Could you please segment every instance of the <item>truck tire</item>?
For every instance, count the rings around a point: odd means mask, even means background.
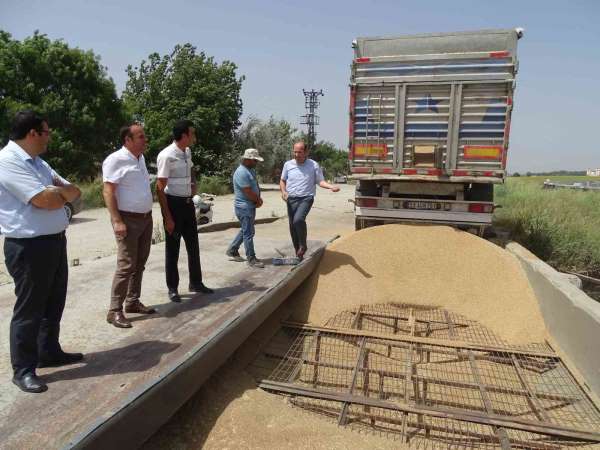
[[[376,182],[368,180],[359,180],[356,186],[356,196],[378,196],[378,190]]]
[[[494,185],[486,183],[473,183],[470,188],[465,189],[465,200],[470,201],[493,202],[494,192]]]

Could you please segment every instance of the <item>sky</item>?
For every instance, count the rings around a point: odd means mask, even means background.
[[[287,120],[299,128],[304,108],[302,89],[322,89],[325,95],[320,98],[318,138],[330,141],[342,148],[348,147],[348,117],[350,64],[353,56],[351,44],[355,37],[522,27],[526,29],[518,47],[519,67],[512,119],[508,171],[582,170],[600,165],[600,1],[588,0],[556,1],[552,0],[486,1],[440,0],[432,1],[276,0],[250,1],[132,0],[125,2],[112,0],[44,1],[0,0],[0,28],[12,34],[14,39],[23,39],[38,30],[53,39],[62,39],[71,46],[96,52],[120,94],[127,80],[125,69],[129,65],[137,66],[151,53],[168,54],[176,44],[190,43],[217,61],[230,60],[238,65],[238,74],[245,77],[242,88],[243,121],[252,116],[267,120],[270,116]]]

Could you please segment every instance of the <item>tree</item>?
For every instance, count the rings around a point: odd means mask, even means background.
[[[229,167],[233,157],[233,132],[240,124],[239,119],[242,112],[242,103],[240,94],[243,77],[238,78],[236,74],[237,65],[227,60],[218,65],[212,57],[207,57],[203,52],[197,53],[195,47],[189,44],[177,45],[171,54],[162,56],[156,53],[152,54],[137,67],[128,66],[127,71],[129,77],[123,97],[127,110],[138,120],[143,122],[148,140],[148,159],[153,160],[159,151],[171,141],[171,132],[174,122],[185,117],[195,123],[199,142],[191,149],[194,162],[199,165],[203,174],[223,174]]]
[[[328,180],[338,175],[344,175],[348,173],[348,152],[338,149],[333,143],[325,141],[319,141],[315,146],[311,153],[311,158],[318,162],[322,167],[324,175]]]
[[[277,119],[271,117],[265,122],[255,117],[250,117],[242,127],[236,132],[235,146],[236,152],[239,156],[247,148],[256,148],[265,160],[257,165],[257,173],[265,181],[274,182],[278,182],[283,164],[291,157],[293,144],[299,137],[296,129],[288,122],[282,119]]]
[[[71,48],[61,40],[52,41],[38,32],[22,41],[13,40],[10,34],[0,30],[0,139],[3,144],[8,140],[10,124],[15,113],[23,109],[33,109],[46,116],[53,131],[47,154],[43,157],[59,172],[66,176],[80,178],[91,178],[97,175],[102,158],[118,144],[118,129],[126,119],[112,79],[107,77],[106,69],[100,64],[100,59],[91,51],[83,51],[77,48]]]

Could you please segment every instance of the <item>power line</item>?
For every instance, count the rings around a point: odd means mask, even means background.
[[[315,114],[319,104],[318,96],[325,96],[322,90],[317,91],[313,89],[309,91],[303,89],[303,93],[305,97],[305,104],[306,114],[300,117],[302,118],[301,124],[307,125],[307,140],[306,145],[308,150],[312,150],[316,141],[316,135],[315,126],[319,124],[319,116]]]

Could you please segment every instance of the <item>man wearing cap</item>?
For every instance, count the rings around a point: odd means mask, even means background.
[[[203,284],[199,249],[198,234],[194,203],[191,199],[196,190],[196,184],[193,175],[193,165],[190,148],[196,141],[194,123],[188,120],[180,120],[174,125],[173,130],[174,142],[159,153],[157,159],[157,193],[163,217],[166,234],[165,241],[165,259],[166,281],[169,299],[174,302],[182,301],[178,293],[179,280],[178,263],[181,236],[183,237],[188,255],[189,285],[189,291],[209,294],[214,291]]]
[[[103,195],[110,217],[117,244],[117,268],[112,282],[110,308],[107,317],[107,322],[118,328],[131,328],[131,323],[123,313],[123,304],[127,313],[154,314],[155,310],[142,304],[140,298],[143,272],[150,252],[153,226],[152,217],[152,195],[149,176],[143,154],[146,149],[146,138],[143,127],[138,124],[121,127],[120,135],[123,146],[118,150],[112,153],[104,160],[102,168],[103,176]]]
[[[255,230],[254,226],[256,213],[256,209],[262,206],[263,202],[260,196],[260,191],[256,175],[255,168],[258,162],[265,161],[259,154],[258,150],[250,148],[245,150],[241,163],[234,173],[233,177],[234,195],[234,209],[236,216],[240,222],[241,228],[227,250],[226,254],[231,260],[238,261],[243,261],[239,253],[239,248],[243,242],[244,245],[247,263],[250,267],[259,268],[264,268],[264,264],[256,258],[253,241]]]
[[[318,162],[308,158],[308,151],[304,142],[300,141],[294,144],[293,151],[294,159],[288,161],[284,164],[280,181],[280,188],[283,200],[287,202],[290,233],[297,258],[302,259],[307,249],[307,233],[306,218],[312,206],[316,192],[316,185],[334,192],[338,192],[340,188],[326,182]]]
[[[38,393],[45,391],[47,386],[36,374],[36,367],[60,366],[77,362],[83,359],[82,353],[65,353],[59,344],[60,324],[66,300],[68,276],[67,252],[65,233],[68,223],[64,205],[80,196],[80,190],[58,175],[40,156],[46,152],[51,131],[45,118],[32,111],[22,111],[17,113],[13,121],[8,144],[0,151],[0,230],[4,236],[4,251],[6,267],[13,280],[16,300],[10,325],[10,352],[13,371],[13,383],[25,392]]]

